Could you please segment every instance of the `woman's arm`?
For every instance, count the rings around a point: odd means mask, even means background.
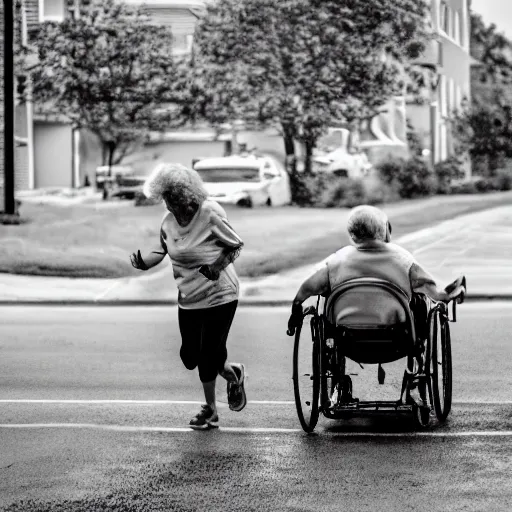
[[[131,253],[130,259],[133,267],[139,270],[145,271],[150,269],[156,266],[163,261],[164,258],[167,253],[167,248],[164,239],[163,234],[161,231],[160,240],[160,244],[153,249],[143,253],[139,250],[135,253]]]
[[[243,242],[239,247],[234,247],[224,246],[221,253],[215,262],[209,265],[204,265],[200,268],[200,272],[204,275],[209,279],[213,280],[217,280],[219,278],[220,272],[230,264],[234,262],[239,255],[243,246]]]
[[[222,249],[217,259],[211,264],[202,266],[199,271],[209,279],[214,280],[218,279],[221,271],[238,258],[243,247],[243,241],[230,225],[227,219],[219,214],[219,212],[213,211],[210,219],[212,235],[217,239],[218,243]]]

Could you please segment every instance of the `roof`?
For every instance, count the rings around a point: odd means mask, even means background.
[[[123,4],[124,3],[131,5],[146,5],[147,7],[160,8],[182,8],[196,10],[205,10],[208,1],[202,0],[123,0]]]

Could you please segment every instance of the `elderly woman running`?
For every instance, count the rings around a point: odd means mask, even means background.
[[[228,363],[226,342],[238,303],[239,283],[233,263],[240,253],[243,242],[230,225],[225,212],[219,204],[208,199],[202,181],[197,172],[178,164],[159,164],[143,186],[146,197],[164,201],[168,211],[162,222],[159,243],[152,250],[133,253],[131,257],[132,266],[141,270],[147,270],[159,264],[168,253],[170,257],[179,292],[178,299],[178,316],[182,342],[180,356],[186,368],[192,370],[197,367],[204,391],[206,403],[190,422],[191,428],[206,429],[218,427],[218,417],[215,393],[216,378],[220,374],[227,382],[229,408],[234,411],[240,411],[247,405],[244,385],[245,371],[244,364]]]

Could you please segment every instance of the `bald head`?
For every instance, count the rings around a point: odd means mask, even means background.
[[[355,243],[362,243],[366,241],[378,240],[383,241],[389,241],[388,228],[388,219],[386,214],[381,210],[372,206],[363,205],[355,208],[350,212],[347,224],[348,233]]]

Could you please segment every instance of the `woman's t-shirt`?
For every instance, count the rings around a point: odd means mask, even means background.
[[[178,303],[181,308],[188,309],[195,309],[212,307],[228,303],[238,299],[239,291],[239,281],[234,267],[232,263],[222,270],[217,281],[209,280],[199,272],[201,266],[214,263],[226,246],[235,249],[239,249],[244,245],[241,239],[229,224],[225,211],[217,202],[206,200],[188,225],[184,227],[180,226],[172,213],[168,213],[162,222],[161,233],[161,239],[162,247],[167,250],[172,263],[174,276],[179,290]]]

